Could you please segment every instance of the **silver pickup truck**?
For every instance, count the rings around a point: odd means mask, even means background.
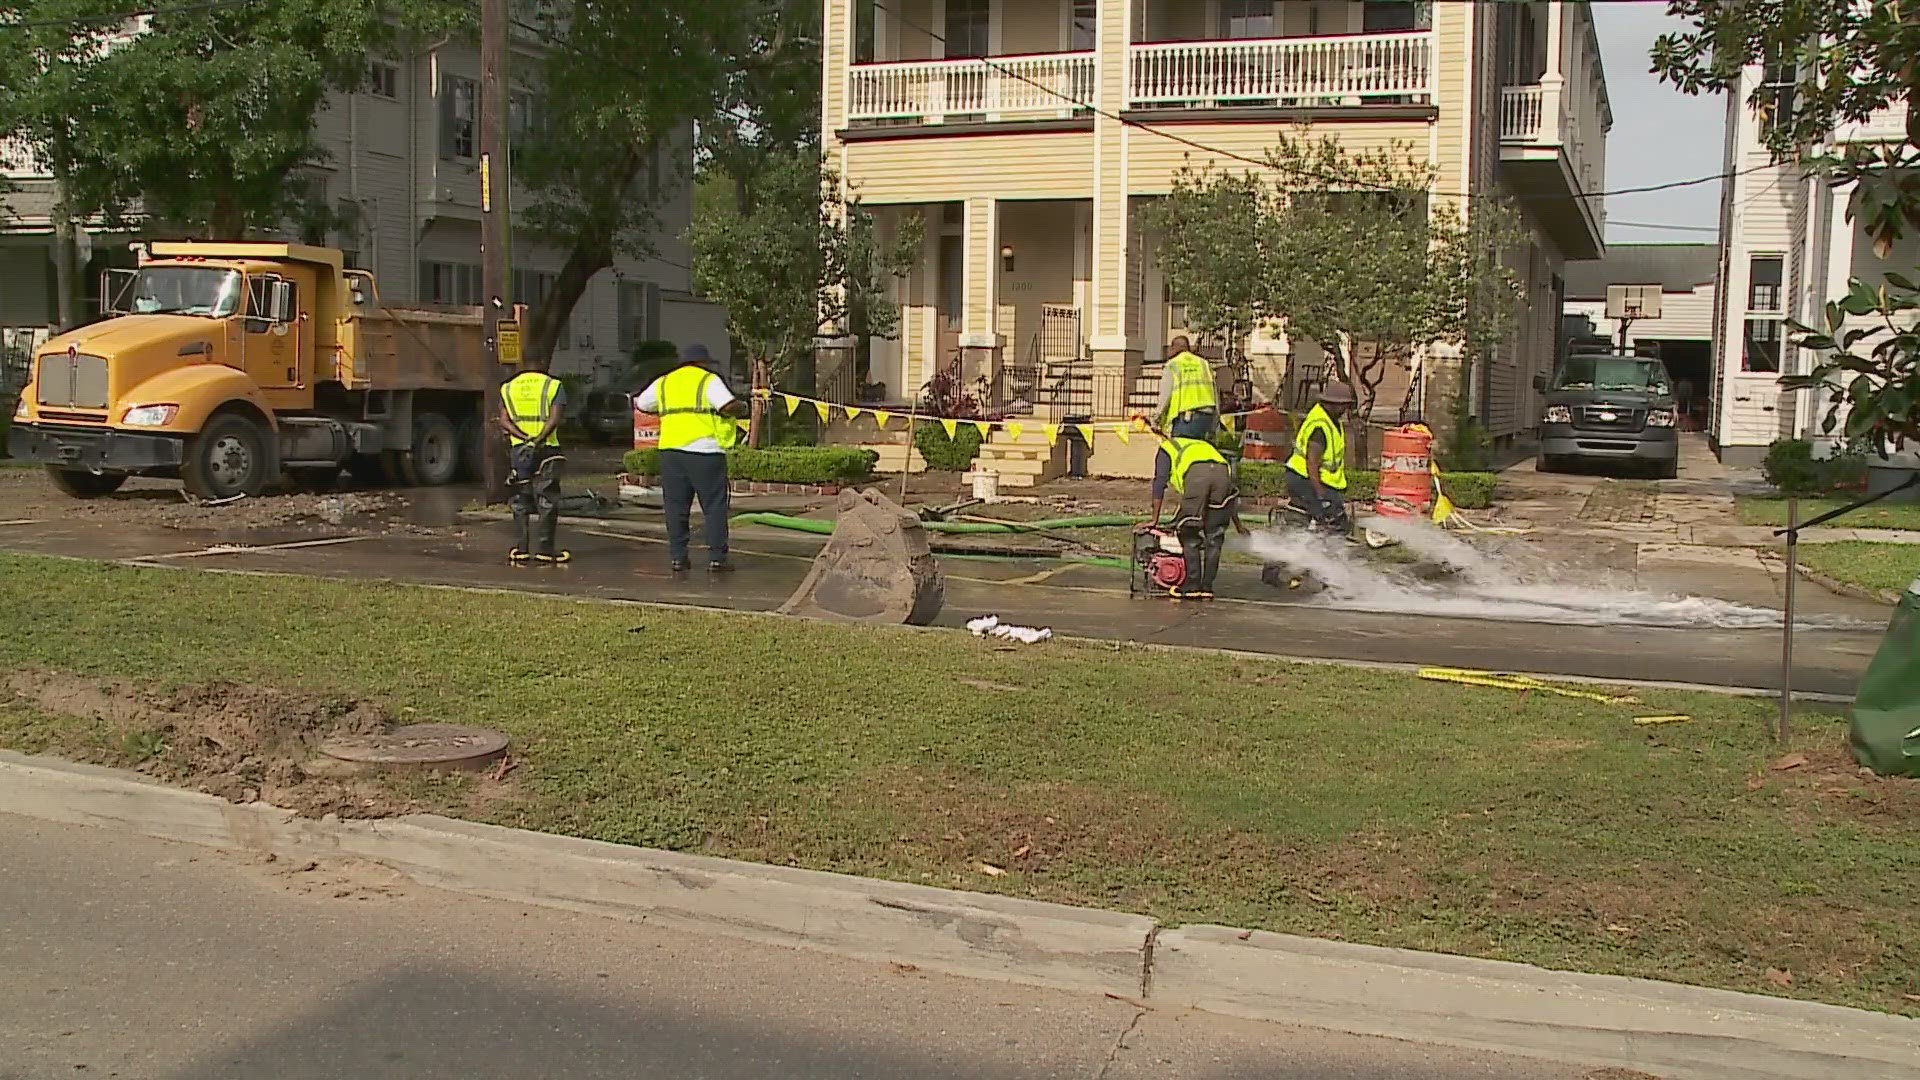
[[[1673,479],[1678,471],[1677,405],[1669,372],[1659,357],[1618,352],[1581,350],[1569,356],[1552,378],[1537,375],[1534,387],[1546,395],[1537,468],[1544,472],[1565,471],[1579,465],[1617,465],[1650,472],[1658,478]]]

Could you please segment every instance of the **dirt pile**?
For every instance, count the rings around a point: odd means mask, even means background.
[[[239,802],[264,801],[308,815],[337,814],[342,817],[379,817],[411,812],[422,808],[375,778],[330,775],[314,758],[314,747],[327,737],[381,733],[393,724],[391,713],[375,703],[343,697],[305,694],[254,686],[219,684],[169,689],[116,680],[94,680],[58,673],[16,672],[4,684],[16,699],[44,713],[96,720],[104,724],[108,737],[84,755],[104,764],[129,765],[151,776]]]
[[[158,527],[193,532],[227,532],[301,526],[374,533],[435,531],[410,520],[409,495],[398,491],[328,491],[286,490],[212,506],[188,501],[177,481],[134,478],[119,492],[104,498],[81,502],[56,492],[39,469],[0,469],[0,505],[6,505],[5,517],[48,518]]]

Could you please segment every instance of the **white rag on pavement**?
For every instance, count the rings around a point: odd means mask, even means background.
[[[977,637],[991,637],[1017,641],[1027,644],[1034,644],[1052,639],[1053,633],[1050,628],[1034,628],[1002,623],[997,616],[989,615],[969,621],[966,625],[970,633]]]

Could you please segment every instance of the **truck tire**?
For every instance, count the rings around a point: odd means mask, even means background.
[[[263,493],[274,477],[274,464],[271,457],[270,434],[258,421],[236,413],[225,413],[214,416],[199,435],[188,444],[182,471],[184,485],[190,494],[203,499],[223,499],[241,495],[256,496]]]
[[[462,448],[459,433],[454,423],[442,414],[428,412],[416,415],[413,425],[413,447],[401,455],[401,464],[406,482],[413,486],[442,486],[456,479],[461,464]]]
[[[481,479],[484,472],[485,449],[483,436],[484,422],[477,416],[467,416],[458,422],[458,439],[461,453],[456,479],[463,481],[476,481]]]
[[[53,485],[64,494],[72,498],[84,500],[99,498],[112,494],[124,485],[129,475],[124,473],[94,473],[84,470],[65,469],[48,465],[46,472]]]

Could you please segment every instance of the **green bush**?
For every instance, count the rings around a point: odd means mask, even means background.
[[[1824,459],[1815,457],[1813,443],[1800,439],[1780,439],[1771,444],[1763,464],[1763,477],[1780,495],[1792,497],[1811,497],[1843,490],[1854,490],[1865,487],[1867,471],[1866,455],[1854,449],[1841,450]]]
[[[1211,440],[1216,447],[1229,456],[1234,456],[1242,453],[1242,435],[1237,431],[1229,431],[1222,428],[1216,430]]]
[[[950,439],[943,424],[932,422],[918,425],[914,438],[914,444],[932,471],[965,471],[971,466],[978,453],[982,440],[979,430],[970,422],[961,422]]]
[[[1498,481],[1497,475],[1483,472],[1443,473],[1440,478],[1446,494],[1458,508],[1470,510],[1487,508],[1493,504]],[[1286,494],[1285,466],[1277,462],[1242,460],[1238,474],[1241,493],[1248,497],[1273,497]],[[1350,471],[1347,498],[1351,501],[1370,501],[1377,497],[1381,474],[1371,471]]]
[[[736,447],[728,452],[728,472],[731,479],[753,482],[809,484],[845,484],[861,482],[871,477],[879,455],[875,451],[858,447],[829,446],[825,447],[779,447],[763,449]],[[647,476],[658,475],[659,450],[634,450],[624,457],[626,472]]]

